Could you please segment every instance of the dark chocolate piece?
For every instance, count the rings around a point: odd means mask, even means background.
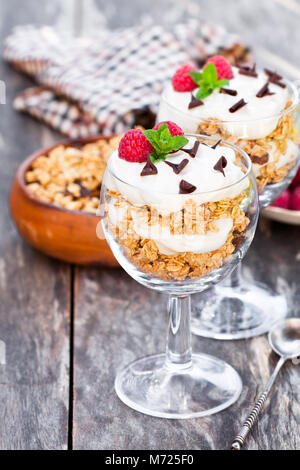
[[[244,100],[245,99],[241,99],[230,108],[229,107],[229,112],[233,113],[235,112],[247,104]]]
[[[286,84],[283,83],[275,79],[269,77],[269,82],[282,88],[286,88]]]
[[[193,185],[184,180],[181,180],[179,187],[179,193],[182,194],[189,194],[193,192],[197,189],[196,186]]]
[[[188,109],[190,109],[203,105],[204,103],[203,101],[198,99],[192,94],[191,96],[191,100],[188,106]]]
[[[221,156],[219,160],[217,162],[213,168],[214,168],[214,170],[221,172],[225,178],[224,168],[226,168],[227,164],[227,159],[223,156]]]
[[[180,150],[190,155],[190,157],[195,158],[196,155],[200,144],[201,143],[197,140],[194,144],[194,146],[190,149],[185,149],[183,148]]]
[[[256,97],[260,98],[271,95],[274,95],[274,93],[270,92],[268,87],[269,83],[268,81],[261,89],[257,92]]]
[[[153,163],[150,156],[148,154],[147,158],[147,162],[142,171],[140,175],[142,176],[146,176],[153,175],[157,174],[158,172],[157,168]]]
[[[173,170],[175,174],[179,174],[185,167],[189,162],[189,160],[187,159],[185,159],[180,162],[182,163],[176,164],[172,163],[168,161],[165,161],[166,164],[170,166]]]
[[[218,146],[222,141],[222,139],[220,139],[212,146],[211,147],[212,149],[216,149]]]
[[[254,65],[252,67],[248,66],[240,66],[239,69],[239,73],[247,76],[256,78],[258,76],[256,70],[256,64],[252,64]]]
[[[266,68],[265,67],[264,71],[268,76],[270,78],[273,80],[279,81],[282,80],[283,77],[281,76],[277,73],[270,70]]]
[[[269,160],[269,155],[266,151],[266,153],[260,156],[252,155],[250,155],[250,156],[252,163],[260,164],[261,165],[267,163]]]
[[[220,93],[227,94],[232,96],[236,96],[238,94],[236,90],[225,88],[220,88]]]
[[[233,236],[232,244],[235,246],[235,250],[234,253],[236,253],[242,246],[245,243],[246,239],[245,235],[244,234],[237,231],[234,231],[233,234],[234,238]]]

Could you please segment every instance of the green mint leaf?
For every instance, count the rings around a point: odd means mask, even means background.
[[[171,140],[171,134],[167,126],[166,129],[162,129],[164,130],[160,132],[160,137],[159,141],[164,143],[169,144]]]
[[[183,136],[172,136],[169,129],[167,124],[163,123],[157,130],[152,129],[143,131],[145,136],[151,144],[154,150],[150,155],[152,162],[155,163],[162,161],[166,159],[167,155],[178,150],[188,143],[188,139]]]
[[[161,124],[157,130],[153,132],[156,132],[159,137],[160,137],[162,133],[166,130],[170,131],[169,130],[168,127],[166,123],[162,123],[164,124]],[[170,136],[171,138],[171,135]]]
[[[158,155],[154,152],[153,151],[150,155],[150,157],[153,163],[155,164],[157,163],[165,160],[167,156],[167,154],[164,154]]]
[[[212,63],[207,64],[203,71],[203,79],[211,84],[212,84],[216,83],[218,79],[217,74],[217,72],[215,64],[211,62]]]
[[[202,73],[195,71],[191,71],[189,74],[194,82],[198,85],[201,82],[202,78]]]
[[[224,86],[225,85],[229,85],[229,80],[227,79],[222,79],[218,81],[217,80],[216,86],[217,84],[217,88],[220,88]]]
[[[171,141],[172,143],[172,151],[176,151],[180,149],[188,143],[188,139],[186,137],[178,135],[179,136],[173,136]]]
[[[208,88],[204,87],[202,88],[200,87],[197,91],[195,97],[196,95],[196,99],[203,100],[210,95],[211,95],[214,90],[214,88]]]
[[[222,87],[229,84],[229,80],[225,79],[218,80],[218,76],[217,71],[215,64],[211,62],[205,67],[202,73],[194,71],[190,72],[190,75],[193,80],[199,87],[196,93],[195,97],[198,99],[203,100],[207,97],[212,94],[214,90]]]
[[[150,129],[152,130],[146,130],[145,129],[144,134],[153,147],[156,151],[159,151],[160,147],[159,142],[159,136],[157,132],[157,131]]]

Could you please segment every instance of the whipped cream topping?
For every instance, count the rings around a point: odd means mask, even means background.
[[[200,144],[195,159],[182,150],[168,156],[166,160],[176,164],[180,163],[184,159],[188,159],[188,163],[179,174],[174,173],[173,169],[163,161],[156,164],[158,172],[154,175],[141,176],[141,172],[146,163],[138,163],[128,162],[119,158],[117,149],[112,155],[110,159],[111,172],[108,177],[107,186],[112,190],[120,192],[124,198],[133,204],[140,207],[146,205],[156,209],[160,214],[165,215],[181,210],[187,200],[191,199],[198,204],[217,201],[227,198],[234,198],[249,186],[249,178],[244,176],[242,169],[235,163],[236,157],[234,149],[220,145],[214,149],[206,145]],[[179,186],[182,179],[195,186],[196,190],[190,194],[179,194]],[[224,170],[224,175],[213,168],[223,155],[228,162]],[[189,137],[189,142],[184,148],[191,149],[196,141],[194,137]]]
[[[250,180],[236,163],[236,154],[234,149],[220,145],[214,149],[206,145],[200,144],[194,158],[182,150],[167,156],[167,162],[178,164],[187,158],[188,162],[178,175],[163,161],[156,164],[157,174],[141,176],[145,163],[138,163],[128,162],[119,158],[117,150],[112,155],[109,162],[110,170],[106,174],[106,185],[110,190],[120,192],[123,197],[136,207],[149,206],[156,209],[161,215],[166,216],[174,212],[180,211],[188,200],[192,200],[198,204],[217,201],[227,198],[234,198],[250,186]],[[233,222],[231,218],[218,219],[214,221],[216,230],[195,234],[172,234],[168,225],[162,225],[157,222],[151,224],[145,223],[143,216],[139,216],[139,212],[129,206],[116,206],[113,197],[109,204],[109,215],[111,222],[114,226],[119,226],[127,216],[130,209],[133,222],[134,231],[143,238],[150,239],[155,242],[160,253],[170,256],[185,252],[191,252],[199,254],[216,250],[225,243],[233,226]],[[194,193],[188,194],[179,194],[179,189],[182,179],[197,187]],[[222,172],[214,169],[221,157],[225,157],[226,165]],[[189,143],[183,148],[191,149],[197,140],[193,137],[189,137]]]
[[[258,70],[257,77],[252,77],[240,74],[238,67],[232,67],[234,78],[223,88],[229,88],[237,91],[237,95],[233,96],[222,93],[217,89],[209,96],[203,100],[204,104],[191,109],[187,109],[191,99],[191,92],[178,92],[174,90],[172,84],[168,84],[164,91],[161,101],[158,116],[158,121],[172,120],[182,127],[185,132],[196,132],[201,119],[208,119],[215,118],[223,122],[223,126],[231,135],[247,139],[254,139],[263,138],[270,134],[277,126],[280,116],[278,116],[284,109],[291,93],[291,87],[282,88],[276,84],[270,83],[268,87],[269,91],[274,94],[258,98],[256,95],[261,88],[266,84],[268,77],[264,71]],[[245,100],[247,104],[233,113],[228,110],[241,99]],[[197,90],[192,93],[195,95]]]

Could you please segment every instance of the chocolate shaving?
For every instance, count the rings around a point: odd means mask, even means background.
[[[260,156],[252,155],[250,155],[250,157],[252,161],[252,163],[260,164],[261,165],[267,163],[269,160],[269,155],[266,151],[266,153]]]
[[[220,88],[220,93],[226,94],[228,95],[235,96],[239,93],[235,90],[226,88]]]
[[[226,168],[227,164],[227,159],[223,156],[221,156],[219,160],[217,162],[213,168],[214,168],[214,170],[221,172],[225,178],[224,168]]]
[[[191,100],[188,106],[188,109],[190,109],[203,105],[204,103],[203,101],[198,99],[192,94],[191,96]]]
[[[187,159],[185,159],[180,162],[182,163],[176,164],[172,163],[168,161],[165,161],[166,164],[170,166],[173,170],[175,174],[179,174],[185,167],[189,162],[189,160]]]
[[[180,150],[190,155],[190,157],[195,158],[196,155],[200,144],[201,143],[197,140],[194,144],[192,148],[190,149],[185,149],[183,148]]]
[[[212,147],[211,145],[211,149],[216,149],[218,146],[222,141],[222,139],[219,139]]]
[[[281,76],[277,73],[270,70],[266,68],[265,67],[264,71],[268,76],[270,78],[273,80],[278,81],[282,80],[283,77]]]
[[[151,159],[150,155],[148,155],[147,158],[147,162],[142,171],[140,175],[143,176],[145,176],[154,175],[158,173],[157,167],[154,165]]]
[[[239,66],[239,73],[247,76],[256,78],[258,76],[256,70],[256,64],[252,64],[254,65],[252,67],[248,66]]]
[[[197,189],[196,186],[193,185],[182,179],[179,185],[179,193],[182,194],[189,194],[193,192]]]
[[[229,107],[229,112],[233,113],[247,104],[244,100],[245,99],[241,99],[230,108]]]
[[[285,84],[280,81],[284,78],[282,76],[277,73],[265,68],[264,71],[268,77],[268,81],[283,88],[287,87],[286,86]]]
[[[235,250],[234,253],[235,253],[241,248],[244,243],[246,239],[245,235],[244,234],[237,231],[234,231],[233,234],[234,238],[233,236],[232,244],[235,246]]]
[[[286,84],[283,83],[275,79],[269,77],[269,82],[282,88],[286,88]]]
[[[260,98],[271,95],[274,95],[274,93],[270,92],[268,87],[269,83],[268,81],[261,89],[257,92],[256,97]]]

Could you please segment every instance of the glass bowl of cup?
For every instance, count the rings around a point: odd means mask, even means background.
[[[126,272],[138,282],[147,287],[169,295],[168,312],[169,319],[166,352],[139,359],[126,366],[121,365],[115,381],[115,389],[120,399],[127,405],[136,410],[152,416],[168,418],[188,418],[204,416],[218,412],[235,402],[241,391],[241,381],[236,371],[222,360],[203,353],[193,353],[191,346],[190,311],[190,295],[202,291],[224,279],[239,263],[249,248],[255,232],[258,214],[258,195],[250,158],[235,145],[202,135],[189,135],[186,147],[168,156],[166,160],[153,165],[148,159],[146,164],[122,162],[116,151],[110,158],[102,185],[101,200],[101,213],[104,232],[115,257]],[[210,190],[203,190],[211,177],[214,182]],[[186,167],[178,172],[178,167]]]

